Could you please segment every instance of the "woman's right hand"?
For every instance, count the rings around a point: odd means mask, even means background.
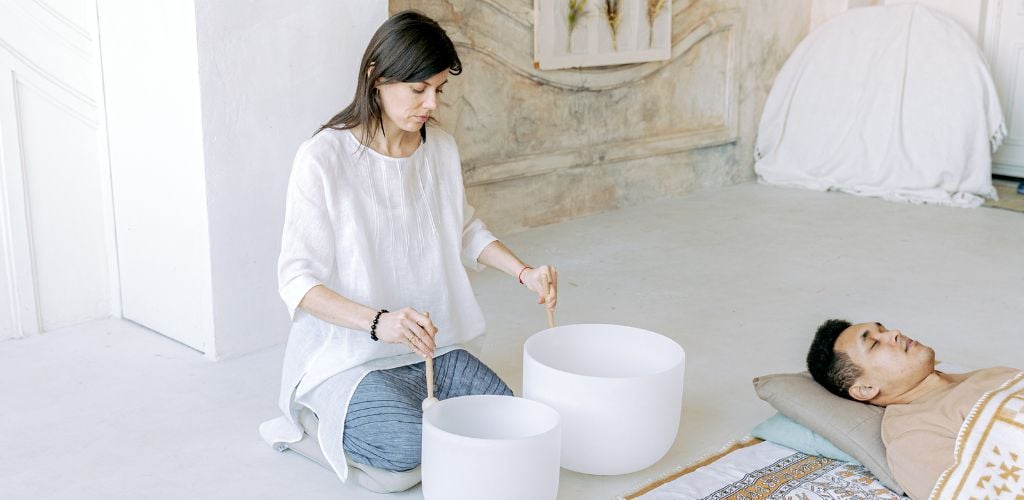
[[[431,357],[435,349],[434,337],[436,336],[437,329],[428,316],[421,313],[410,307],[406,307],[397,311],[381,314],[376,330],[377,337],[381,341],[396,344],[406,344],[413,351],[424,357]]]

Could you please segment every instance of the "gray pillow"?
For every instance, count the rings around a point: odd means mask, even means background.
[[[753,382],[758,396],[781,413],[820,435],[864,465],[882,484],[900,495],[905,493],[894,480],[887,464],[885,449],[881,436],[882,408],[849,400],[833,395],[813,380],[808,372],[772,374],[755,378]]]

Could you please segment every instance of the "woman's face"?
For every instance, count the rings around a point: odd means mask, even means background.
[[[408,132],[418,132],[425,124],[431,115],[437,108],[439,104],[439,98],[447,81],[448,71],[445,70],[434,75],[422,82],[400,82],[381,84],[377,85],[385,124],[390,122],[402,130]]]

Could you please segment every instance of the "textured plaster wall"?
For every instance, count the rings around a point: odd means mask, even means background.
[[[440,21],[456,43],[465,68],[461,76],[450,78],[439,115],[442,127],[454,135],[460,147],[469,198],[490,226],[501,233],[704,189],[715,188],[753,179],[752,150],[761,109],[776,73],[808,30],[811,1],[677,0],[673,2],[673,51],[669,61],[584,69],[544,71],[533,69],[533,0],[391,0],[391,13],[413,7]],[[583,22],[603,22],[595,13]]]

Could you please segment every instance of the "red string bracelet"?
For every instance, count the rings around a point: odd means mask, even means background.
[[[532,267],[528,266],[524,266],[522,270],[519,272],[518,276],[518,280],[520,284],[524,284],[522,277],[523,272],[524,272],[528,269],[533,269]]]

